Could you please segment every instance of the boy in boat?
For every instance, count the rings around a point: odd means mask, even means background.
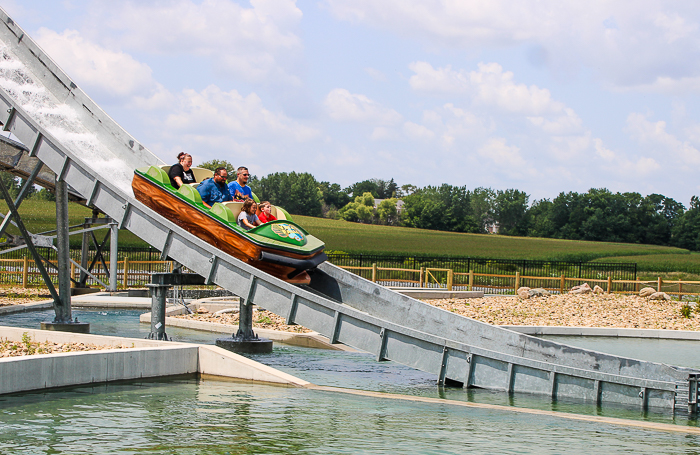
[[[179,189],[184,184],[196,183],[195,177],[193,171],[191,170],[192,162],[192,157],[188,153],[180,152],[177,157],[179,162],[171,167],[168,173],[170,179],[170,183],[174,188]]]
[[[276,220],[277,218],[271,214],[271,203],[267,201],[263,201],[259,206],[261,212],[259,218],[262,223],[265,223]]]
[[[226,184],[227,176],[228,176],[227,171],[224,167],[219,167],[214,172],[213,178],[204,180],[197,188],[202,199],[204,205],[210,208],[214,203],[219,202],[232,201],[232,197]]]
[[[246,199],[242,206],[241,211],[238,217],[238,222],[239,226],[246,230],[251,229],[262,224],[262,223],[256,214],[257,210],[257,204],[251,199]]]
[[[241,200],[252,199],[252,190],[247,185],[249,178],[249,172],[247,168],[242,166],[237,169],[237,179],[229,184],[229,190],[234,200]]]

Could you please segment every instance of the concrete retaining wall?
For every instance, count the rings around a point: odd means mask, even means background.
[[[561,327],[539,326],[500,326],[516,332],[534,336],[543,335],[570,336],[607,337],[646,338],[657,339],[680,340],[700,340],[700,332],[696,331],[669,330],[663,329],[645,329],[623,328],[591,327]]]
[[[33,341],[51,341],[59,343],[81,343],[105,346],[124,345],[133,347],[122,349],[49,354],[4,358],[0,359],[0,394],[121,380],[162,377],[186,374],[204,374],[251,381],[260,381],[296,387],[308,386],[308,382],[236,354],[214,346],[91,335],[7,327],[0,326],[0,338],[12,341],[21,341],[23,334],[27,333]]]

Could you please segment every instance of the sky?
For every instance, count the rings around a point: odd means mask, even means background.
[[[407,0],[148,0],[3,0],[0,5],[89,96],[136,139],[169,164],[181,150],[192,154],[195,164],[215,158],[246,166],[259,177],[275,172],[309,172],[319,180],[347,185],[370,178],[393,179],[400,185],[447,185],[525,190],[532,201],[571,191],[584,192],[591,188],[664,195],[688,206],[691,197],[700,192],[700,1],[629,1]]]

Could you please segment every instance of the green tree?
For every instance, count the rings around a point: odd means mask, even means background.
[[[379,219],[379,223],[385,225],[397,225],[399,221],[398,217],[397,204],[398,199],[394,198],[390,198],[382,201],[377,208],[377,214]]]
[[[203,168],[213,171],[220,167],[224,167],[227,171],[228,176],[227,179],[227,183],[234,181],[237,177],[236,168],[232,164],[225,160],[218,160],[214,159],[202,163],[197,166]],[[248,185],[252,187],[250,180],[249,179]],[[255,178],[252,175],[251,180]]]
[[[493,223],[495,218],[494,211],[496,192],[490,188],[478,187],[471,194],[470,202],[473,216],[480,228],[479,231],[483,233],[487,232],[487,226]]]
[[[252,183],[251,188],[261,200],[268,200],[273,204],[284,208],[294,214],[320,217],[322,213],[322,192],[319,184],[311,174],[294,172],[288,173],[283,172],[268,175]]]
[[[527,235],[529,218],[528,217],[528,207],[529,195],[521,191],[513,189],[509,189],[504,191],[498,190],[494,202],[494,216],[499,225],[499,233],[506,235]]]
[[[342,220],[364,223],[371,223],[374,213],[374,196],[369,192],[365,192],[363,195],[355,197],[354,201],[347,204],[338,211],[338,215]]]

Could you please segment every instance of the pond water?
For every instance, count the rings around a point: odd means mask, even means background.
[[[68,390],[0,397],[0,453],[138,453],[149,452],[182,453],[399,453],[462,453],[470,449],[485,453],[607,453],[625,450],[643,453],[700,453],[700,438],[596,423],[578,422],[551,416],[522,415],[514,412],[457,407],[446,404],[415,403],[316,391],[247,384],[189,379],[183,380],[137,382],[72,388]],[[303,348],[276,344],[272,354],[252,356],[255,360],[319,385],[491,404],[693,426],[699,423],[680,414],[611,407],[549,399],[538,396],[436,386],[436,377],[392,362],[376,362],[373,354]],[[697,343],[615,338],[605,340],[582,337],[556,337],[568,344],[594,343],[583,347],[626,355],[634,353],[656,356],[666,352],[687,352]],[[80,310],[76,312],[80,321],[91,322],[91,333],[143,338],[150,332],[150,325],[137,322],[141,311],[125,310]],[[1,316],[0,325],[34,328],[42,321],[51,321],[54,310]],[[178,340],[209,344],[224,335],[169,327],[166,333]],[[682,353],[689,366],[697,366]]]
[[[89,454],[130,454],[153,453],[184,454],[281,454],[300,453],[317,454],[340,453],[365,454],[400,453],[423,454],[460,454],[470,452],[488,454],[519,453],[558,454],[606,454],[624,452],[643,454],[697,454],[700,450],[700,437],[643,430],[621,426],[491,410],[459,407],[438,403],[425,403],[362,397],[302,389],[192,379],[81,387],[50,393],[32,393],[0,398],[0,453]]]

